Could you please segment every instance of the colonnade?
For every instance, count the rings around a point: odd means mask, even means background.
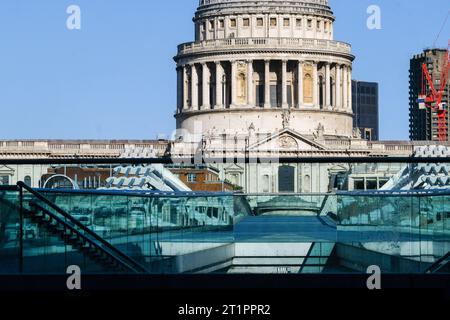
[[[178,67],[177,71],[178,79],[178,112],[246,107],[277,108],[317,108],[327,110],[338,110],[352,112],[352,95],[351,88],[352,70],[349,64],[334,63],[319,61],[285,60],[241,60],[194,63]]]

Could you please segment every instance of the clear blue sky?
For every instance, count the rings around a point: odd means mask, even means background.
[[[173,114],[176,102],[176,80],[175,65],[172,58],[176,53],[176,45],[193,39],[192,17],[198,0],[38,0],[0,0],[0,139],[50,138],[133,139],[155,138],[158,133],[171,133],[175,125]],[[381,139],[408,139],[408,70],[410,57],[432,44],[450,7],[448,0],[330,0],[336,16],[335,38],[352,44],[357,59],[354,65],[354,79],[380,82]],[[66,8],[71,4],[80,5],[82,12],[82,31],[69,31],[66,27]],[[366,9],[371,4],[380,5],[382,12],[382,30],[368,30],[366,26]],[[446,47],[450,32],[450,20],[440,37],[439,46]],[[427,11],[433,15],[424,16]]]

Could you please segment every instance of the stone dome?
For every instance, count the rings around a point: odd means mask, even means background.
[[[218,134],[246,132],[253,126],[261,137],[286,128],[291,128],[304,135],[313,137],[321,127],[324,136],[347,137],[353,136],[352,100],[351,87],[353,55],[349,44],[334,40],[334,15],[326,0],[201,0],[194,17],[195,31],[195,40],[178,46],[177,63],[177,128],[189,132],[197,132],[200,123],[202,133]]]
[[[230,38],[249,38],[253,37],[262,38],[307,38],[333,40],[333,26],[335,18],[327,0],[200,0],[198,7],[193,20],[195,25],[195,41]],[[324,32],[315,32],[317,28]]]
[[[315,15],[332,18],[334,19],[332,11],[328,4],[328,0],[200,0],[195,19],[201,19],[206,16],[210,16],[228,14],[235,14],[246,13],[253,14],[263,12],[297,14],[306,14]]]

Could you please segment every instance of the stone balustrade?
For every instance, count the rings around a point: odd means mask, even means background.
[[[23,156],[56,157],[71,157],[75,156],[84,157],[117,157],[127,149],[151,148],[157,151],[158,156],[164,156],[168,146],[168,141],[157,140],[115,141],[89,141],[77,140],[73,141],[47,140],[27,140],[23,141],[15,140],[5,140],[0,142],[0,158],[4,158],[13,157],[19,155]]]
[[[299,50],[306,50],[309,52],[330,52],[339,53],[347,55],[351,55],[351,46],[346,43],[337,41],[320,39],[296,38],[234,38],[230,39],[225,39],[209,40],[198,42],[191,42],[182,44],[178,46],[178,55],[180,56],[218,50],[241,50],[251,49],[278,50],[282,49]]]

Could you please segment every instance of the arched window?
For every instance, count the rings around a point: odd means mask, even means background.
[[[304,178],[303,189],[304,189],[304,193],[310,193],[312,189],[311,186],[311,177],[308,175],[307,174]]]
[[[24,181],[24,182],[27,186],[32,187],[32,180],[30,176],[25,176]]]
[[[241,103],[245,103],[246,101],[246,75],[243,73],[239,73],[238,77],[237,88],[237,97],[239,102]]]
[[[312,76],[308,73],[306,74],[305,74],[303,82],[304,102],[307,103],[313,103],[313,81]]]
[[[43,188],[48,189],[79,189],[77,184],[72,180],[68,177],[63,175],[56,175],[52,176],[44,183]],[[84,185],[86,189],[88,187],[86,182],[87,182],[85,177],[85,183]]]
[[[264,193],[269,193],[270,191],[270,179],[269,175],[263,175],[262,180],[262,188]]]

